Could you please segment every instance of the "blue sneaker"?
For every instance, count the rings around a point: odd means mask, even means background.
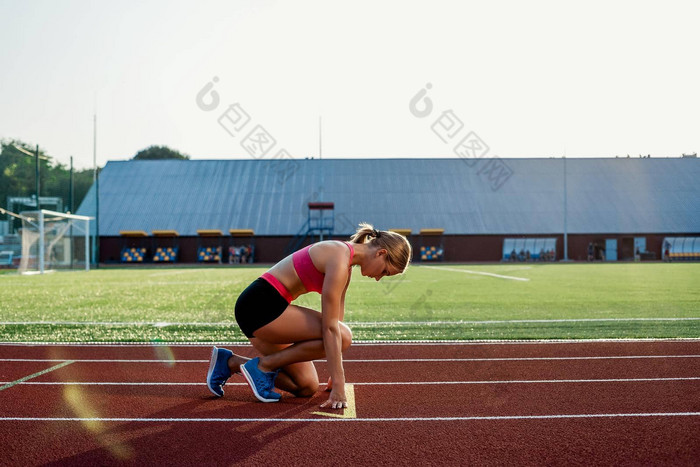
[[[231,375],[228,365],[228,360],[234,354],[230,350],[224,349],[220,349],[214,346],[212,352],[207,378],[207,385],[210,391],[216,396],[221,397],[224,395],[223,387],[224,385]]]
[[[269,372],[264,372],[258,369],[259,357],[250,360],[241,366],[241,370],[249,385],[253,391],[257,399],[263,402],[278,402],[281,398],[281,394],[273,391],[274,387],[274,382],[279,371]]]

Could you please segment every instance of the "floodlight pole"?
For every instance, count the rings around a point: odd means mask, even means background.
[[[71,214],[74,213],[74,175],[73,160],[73,156],[70,156],[70,168],[69,191],[69,210]]]
[[[39,151],[39,147],[40,146],[36,145],[35,158],[36,162],[35,175],[35,181],[36,201],[37,211],[41,211],[40,200],[40,172]]]
[[[74,157],[70,156],[70,170],[69,193],[69,211],[72,215],[74,210],[73,207],[73,158]],[[74,262],[73,258],[74,244],[73,225],[71,221],[70,228],[70,253],[71,262],[70,266],[72,271]]]
[[[564,261],[568,261],[568,236],[567,215],[568,217],[567,208],[567,172],[566,155],[563,159],[564,167],[564,234],[563,238],[564,242]]]
[[[39,211],[39,268],[40,274],[44,274],[45,263],[44,262],[45,247],[44,242],[44,215],[43,211]]]
[[[93,119],[93,161],[94,167],[93,178],[95,189],[95,234],[93,237],[93,253],[94,255],[93,259],[95,268],[99,268],[100,249],[99,240],[99,220],[100,216],[99,193],[99,179],[97,163],[97,123],[96,110]]]
[[[85,270],[88,271],[90,270],[90,258],[89,254],[90,250],[89,238],[90,234],[89,229],[89,220],[86,219],[84,228],[85,236]]]

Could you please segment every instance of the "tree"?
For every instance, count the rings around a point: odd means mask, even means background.
[[[133,158],[133,160],[159,160],[166,159],[189,160],[189,156],[183,154],[178,151],[171,149],[166,146],[159,146],[153,145],[138,152]]]
[[[35,193],[35,186],[36,162],[34,158],[23,153],[15,147],[18,146],[33,154],[36,147],[18,140],[9,139],[0,141],[0,206],[8,208],[7,203],[8,197],[32,197]],[[40,149],[40,166],[41,196],[61,197],[64,202],[64,210],[76,211],[93,182],[93,169],[74,171],[74,207],[68,206],[70,194],[70,170],[64,165],[54,161]]]

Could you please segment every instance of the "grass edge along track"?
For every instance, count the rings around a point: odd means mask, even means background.
[[[631,263],[579,264],[522,265],[521,264],[412,266],[404,276],[387,278],[377,283],[355,272],[346,300],[346,320],[358,341],[524,340],[577,339],[700,338],[700,264]],[[89,272],[71,272],[39,276],[1,275],[0,282],[4,297],[0,305],[0,342],[180,342],[244,342],[245,338],[234,323],[232,310],[238,293],[266,268],[188,268],[101,269]],[[319,310],[320,300],[316,293],[300,297],[299,304]]]

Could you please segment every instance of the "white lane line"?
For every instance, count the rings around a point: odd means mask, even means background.
[[[642,355],[620,356],[583,356],[561,357],[504,357],[482,358],[425,358],[403,359],[343,359],[343,363],[421,363],[428,362],[432,363],[439,362],[451,363],[460,362],[481,362],[504,361],[559,361],[582,360],[655,359],[684,358],[700,358],[700,355],[693,354],[691,355]],[[78,363],[159,363],[163,364],[186,363],[208,363],[210,360],[175,360],[153,359],[71,359],[70,361]],[[69,361],[66,359],[19,359],[8,358],[6,359],[0,359],[0,362],[60,362]],[[327,360],[314,360],[314,362],[325,363]]]
[[[206,382],[62,382],[52,381],[50,382],[29,382],[17,383],[22,385],[69,386],[199,386],[206,387]],[[234,383],[228,382],[225,386],[247,386],[247,383]],[[4,384],[1,381],[0,384]]]
[[[373,386],[430,385],[471,385],[494,384],[553,384],[576,383],[615,383],[658,382],[700,381],[700,377],[670,377],[668,378],[629,378],[595,379],[529,380],[493,380],[471,381],[422,381],[400,382],[360,382],[352,383],[353,386]],[[200,387],[204,386],[205,382],[82,382],[37,382],[29,381],[16,384],[29,385],[62,386],[66,385],[87,386],[195,386]],[[247,383],[229,382],[226,386],[247,386]],[[322,387],[326,383],[321,383]]]
[[[588,318],[554,319],[504,320],[459,320],[451,321],[447,320],[427,321],[347,321],[348,326],[368,327],[375,326],[403,326],[416,325],[421,326],[499,324],[528,324],[606,322],[667,322],[700,321],[700,317],[632,317],[630,318]],[[55,326],[63,325],[70,326],[141,326],[164,327],[178,326],[197,327],[238,327],[237,323],[233,322],[169,322],[165,321],[153,322],[136,321],[132,322],[86,321],[0,321],[0,325],[11,326],[36,326],[40,325]]]
[[[502,275],[492,273],[462,269],[453,268],[437,266],[421,266],[427,268],[447,271],[464,273],[469,274],[480,275],[492,277],[503,279],[521,281],[530,281],[530,278],[525,278],[512,276]]]
[[[186,363],[206,363],[210,360],[175,360],[153,359],[71,359],[71,361],[78,363],[159,363],[163,364]],[[67,361],[67,359],[10,359],[0,359],[0,362],[58,362]]]
[[[203,326],[207,327],[220,326],[238,326],[236,322],[168,322],[164,321],[158,322],[132,321],[111,322],[109,321],[62,321],[0,321],[0,325],[60,325],[81,326],[79,325],[90,326],[152,326],[156,327],[179,326]]]
[[[331,418],[327,417],[319,418],[143,418],[137,417],[133,418],[125,417],[88,418],[56,417],[0,417],[0,422],[5,421],[16,422],[20,421],[49,422],[127,422],[170,423],[178,422],[193,423],[233,423],[270,422],[274,423],[287,422],[293,423],[308,422],[433,422],[474,421],[497,421],[532,420],[583,419],[656,417],[695,417],[700,416],[700,412],[663,412],[661,413],[620,413],[525,415],[487,416],[441,417],[408,417],[386,418]]]
[[[417,347],[490,346],[551,346],[572,345],[621,344],[688,343],[695,344],[700,343],[700,337],[683,337],[679,338],[612,338],[578,339],[510,339],[426,340],[353,340],[353,347],[400,347],[413,346]],[[71,347],[94,348],[155,348],[159,347],[184,348],[220,346],[224,345],[236,347],[253,348],[248,341],[215,341],[179,342],[175,341],[143,342],[90,341],[80,342],[36,341],[19,341],[17,342],[0,342],[0,348],[7,347]],[[677,320],[700,320],[700,318],[677,318]]]
[[[459,381],[437,382],[428,381],[420,382],[382,382],[354,383],[355,387],[365,385],[371,386],[380,385],[470,385],[493,384],[553,384],[576,383],[604,383],[637,382],[655,382],[690,381],[700,381],[700,377],[680,377],[676,378],[625,378],[603,379],[578,379],[556,380],[496,380],[474,381]]]
[[[68,360],[61,363],[51,367],[19,379],[11,382],[7,382],[0,386],[0,391],[10,388],[16,385],[21,384],[29,380],[43,375],[73,363],[75,362],[71,360]]]
[[[570,319],[542,319],[520,320],[475,320],[469,321],[465,320],[451,321],[390,321],[368,322],[346,322],[348,326],[360,327],[381,326],[403,326],[418,325],[423,326],[446,325],[469,325],[492,324],[536,324],[559,323],[601,322],[647,322],[668,321],[672,322],[679,321],[700,321],[700,317],[684,317],[677,318],[672,317],[668,318],[592,318]]]
[[[677,358],[700,358],[700,355],[642,355],[640,356],[592,356],[570,357],[505,357],[483,358],[465,358],[443,359],[382,359],[360,360],[344,359],[343,363],[382,363],[399,362],[403,363],[420,362],[479,362],[502,361],[558,361],[581,360],[606,360],[629,359],[654,359]],[[325,362],[325,360],[317,360],[317,362]]]

